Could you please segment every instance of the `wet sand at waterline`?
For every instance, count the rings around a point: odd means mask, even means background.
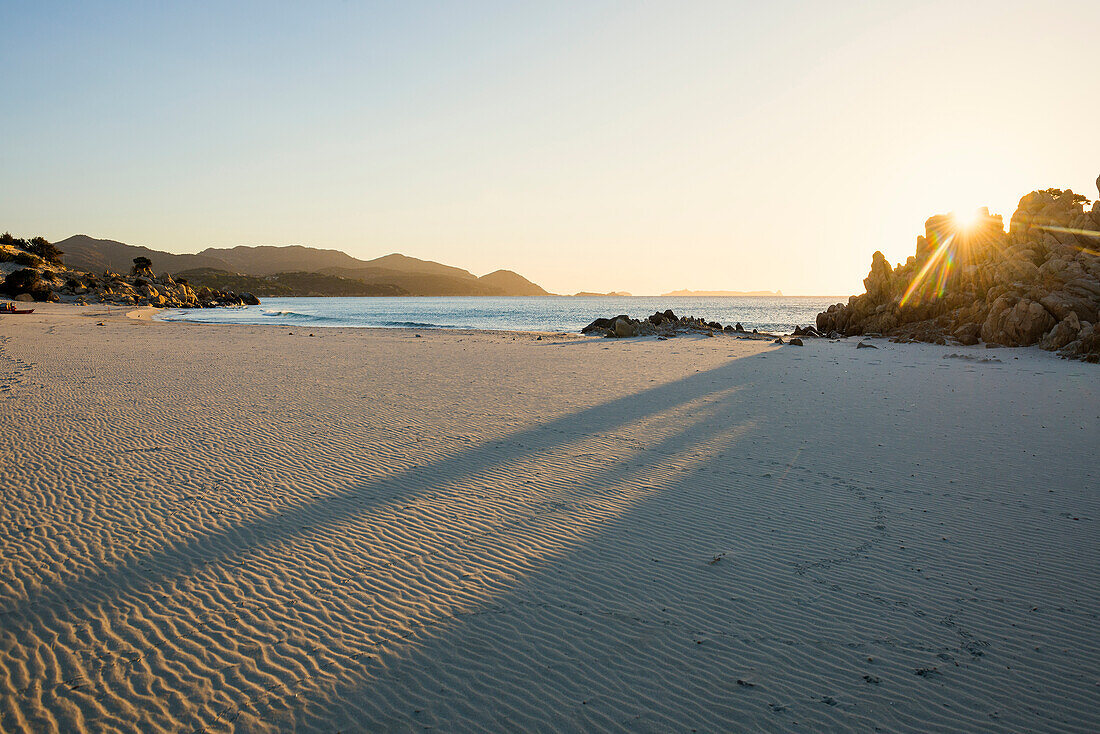
[[[288,328],[161,323],[87,307],[45,305],[28,316],[0,316],[0,731],[404,731],[616,731],[1095,731],[1100,729],[1100,454],[1098,368],[1038,351],[889,344],[857,350],[855,340],[782,346],[727,337],[621,340],[484,332]]]

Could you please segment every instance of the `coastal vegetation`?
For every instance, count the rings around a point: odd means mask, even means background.
[[[4,232],[0,237],[0,263],[13,262],[25,266],[36,266],[42,264],[52,264],[56,265],[61,263],[62,251],[42,237],[38,236],[30,239],[16,238],[9,232]]]

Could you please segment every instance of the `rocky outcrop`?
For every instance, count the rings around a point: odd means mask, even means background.
[[[916,251],[905,263],[892,268],[880,251],[874,253],[870,272],[864,282],[866,293],[851,297],[847,304],[836,304],[817,316],[817,330],[824,334],[860,335],[881,334],[900,342],[915,341],[1010,346],[1038,346],[1072,358],[1100,361],[1100,351],[1094,326],[1100,319],[1100,200],[1090,206],[1087,198],[1068,190],[1048,189],[1023,196],[1006,232],[1002,218],[981,210],[975,223],[966,225],[952,215],[934,216],[927,221],[925,234],[917,238]]]
[[[730,334],[741,338],[774,339],[774,334],[758,333],[755,329],[750,333],[745,331],[740,323],[723,326],[721,323],[691,316],[679,317],[670,309],[663,312],[659,311],[644,319],[633,319],[625,314],[607,318],[597,318],[580,331],[584,334],[617,338],[626,338],[638,336],[650,336],[667,337],[691,333],[708,336],[719,334]],[[811,326],[796,328],[795,334],[803,336],[820,336]]]
[[[152,306],[168,308],[202,308],[228,306],[259,305],[259,300],[252,294],[206,288],[193,289],[185,280],[175,280],[168,272],[156,277],[147,266],[140,267],[136,264],[132,274],[124,275],[108,271],[98,274],[67,269],[60,261],[60,251],[51,260],[41,256],[26,246],[37,242],[16,239],[6,234],[0,237],[0,276],[0,292],[18,300],[87,303],[103,303],[124,306]],[[46,243],[38,246],[38,252],[45,252]]]
[[[99,302],[119,305],[150,306],[165,308],[203,308],[250,305],[258,305],[259,301],[253,294],[211,289],[204,287],[194,289],[185,281],[176,281],[166,274],[158,277],[147,273],[136,276],[126,276],[106,271],[101,275],[70,272],[58,290],[62,297],[73,297],[89,302]]]

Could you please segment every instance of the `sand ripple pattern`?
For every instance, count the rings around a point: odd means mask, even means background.
[[[670,344],[515,340],[490,334],[332,332],[313,339],[280,330],[108,322],[108,326],[28,321],[0,339],[0,458],[0,730],[5,731],[601,731],[1095,731],[1100,729],[1100,533],[1096,532],[1100,409],[1094,369],[1035,356],[979,370],[924,348],[884,349],[870,359],[845,344],[814,344],[801,351],[704,339]],[[1002,390],[1020,397],[1010,423],[994,396]],[[1081,458],[1052,468],[1047,456]]]

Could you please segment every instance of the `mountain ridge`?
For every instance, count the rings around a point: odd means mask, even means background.
[[[370,260],[361,260],[339,250],[323,249],[299,245],[275,246],[238,246],[230,248],[207,248],[195,254],[176,254],[80,234],[56,243],[69,267],[95,272],[107,271],[128,272],[135,257],[149,257],[154,271],[175,273],[203,271],[205,278],[225,280],[229,276],[240,275],[256,278],[274,278],[288,274],[310,273],[362,282],[368,286],[363,293],[388,293],[419,296],[509,296],[550,295],[543,289],[514,271],[498,270],[481,277],[461,268],[397,253],[393,253]],[[293,292],[287,295],[317,295],[316,285],[327,282],[338,291],[321,295],[343,295],[346,291],[346,283],[337,287],[334,280],[314,279],[308,293]],[[292,282],[305,283],[300,277]]]
[[[210,268],[222,270],[233,270],[232,266],[224,260],[200,254],[173,254],[141,246],[129,245],[115,240],[95,238],[84,234],[78,234],[53,244],[64,252],[63,259],[67,266],[74,269],[100,273],[104,270],[124,273],[129,271],[135,257],[147,257],[154,261],[161,270],[178,271],[200,268]]]

